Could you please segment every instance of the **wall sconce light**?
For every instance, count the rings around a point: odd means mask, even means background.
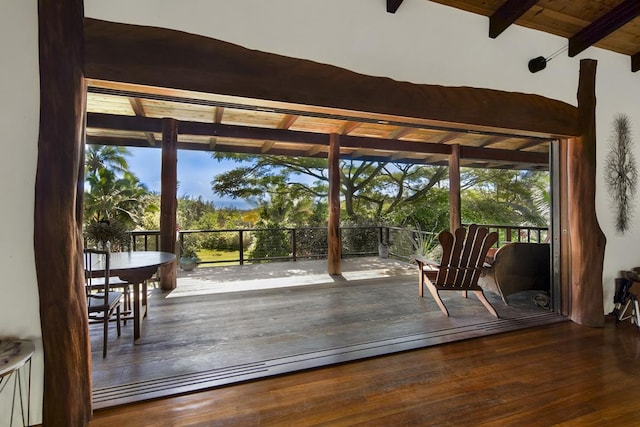
[[[528,68],[531,73],[535,73],[542,70],[546,68],[547,63],[560,54],[568,49],[568,44],[552,54],[546,58],[542,56],[537,57],[532,59],[528,62]]]

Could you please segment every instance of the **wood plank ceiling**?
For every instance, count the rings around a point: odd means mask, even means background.
[[[511,24],[519,25],[563,37],[568,39],[568,55],[572,57],[593,46],[630,56],[631,69],[634,73],[640,69],[640,1],[635,0],[459,0],[431,0],[438,3],[489,17],[489,38],[508,37],[508,34],[501,35]],[[395,13],[404,0],[387,0],[387,11]]]
[[[435,127],[417,119],[309,106],[130,84],[88,79],[87,110],[87,143],[94,144],[160,148],[162,138],[162,119],[169,117],[179,121],[178,149],[303,157],[326,158],[329,150],[329,134],[340,134],[340,155],[342,159],[370,160],[405,163],[447,165],[452,143],[461,145],[461,166],[493,168],[548,170],[549,138],[473,130],[465,127]]]

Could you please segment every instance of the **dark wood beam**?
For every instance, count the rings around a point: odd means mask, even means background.
[[[273,129],[195,122],[179,122],[180,134],[203,135],[230,138],[293,142],[301,144],[307,144],[320,147],[329,145],[329,135],[307,132],[293,131],[281,129]],[[452,152],[450,144],[414,142],[377,138],[341,135],[341,147],[399,151],[430,154],[443,154],[448,155]],[[88,127],[95,128],[144,132],[158,129],[162,130],[162,119],[121,116],[93,113],[87,113]],[[521,163],[536,164],[548,164],[548,156],[544,153],[461,146],[461,158],[466,159],[492,160]],[[87,136],[87,142],[91,144],[122,145],[141,147],[147,146],[144,139],[129,139],[117,137],[103,137]],[[192,144],[200,150],[208,149],[202,144]],[[309,148],[313,156],[320,150]],[[179,143],[181,149],[187,146],[183,143]],[[220,145],[216,144],[214,149],[218,150]]]
[[[165,252],[176,253],[176,234],[177,224],[176,220],[177,206],[177,145],[178,123],[175,119],[167,118],[162,120],[163,124],[161,178],[160,235],[160,250]],[[177,279],[176,262],[160,268],[160,285],[163,290],[171,290],[176,288],[177,284]]]
[[[608,12],[597,19],[569,39],[569,46],[568,55],[572,57],[580,53],[640,15],[640,1],[636,0],[625,0],[612,9]]]
[[[339,166],[340,150],[340,135],[334,134],[330,134],[330,140],[328,158],[329,191],[328,198],[329,207],[328,228],[328,273],[331,275],[341,275],[341,250],[340,227],[340,170]]]
[[[638,72],[636,71],[640,70],[640,52],[637,53],[631,56],[631,68],[632,72]]]
[[[252,50],[206,37],[174,30],[101,21],[86,18],[85,23],[85,37],[87,45],[85,60],[85,72],[89,78],[111,81],[126,81],[130,83],[284,102],[294,104],[363,112],[373,111],[382,116],[407,117],[427,121],[435,126],[445,126],[452,123],[463,123],[488,130],[513,129],[542,136],[577,136],[577,108],[567,103],[535,95],[466,87],[449,87],[401,82],[384,77],[367,76],[334,66]],[[478,111],[491,111],[492,114],[478,114]]]
[[[387,12],[390,13],[395,13],[403,2],[403,0],[387,0]]]
[[[452,148],[448,145],[444,145],[431,143],[415,142],[402,141],[368,137],[349,136],[343,135],[341,138],[341,146],[343,147],[376,149],[381,150],[389,150],[432,154],[434,153],[443,154],[450,154]]]
[[[38,0],[38,39],[40,103],[39,129],[35,186],[33,244],[38,293],[42,339],[44,354],[44,382],[42,416],[42,426],[86,426],[92,417],[91,355],[84,281],[82,223],[83,143],[82,139],[85,110],[83,12],[83,0],[72,0],[61,2],[54,0]]]
[[[464,159],[498,161],[513,163],[520,163],[533,164],[548,165],[549,158],[546,153],[519,151],[515,151],[500,149],[494,149],[474,147],[465,146],[461,146],[461,158]]]
[[[448,162],[449,184],[449,202],[450,224],[450,231],[453,232],[461,226],[461,188],[460,165],[460,146],[457,144],[453,144],[451,152]]]
[[[604,326],[603,301],[603,284],[602,277],[606,239],[598,223],[595,204],[596,192],[596,67],[598,63],[594,60],[580,60],[580,69],[578,93],[579,122],[582,133],[582,137],[569,139],[567,155],[568,165],[567,185],[569,197],[561,202],[568,203],[569,234],[570,244],[571,296],[571,310],[570,319],[577,323],[588,326]]]
[[[490,23],[489,34],[490,38],[495,38],[498,36],[534,5],[539,1],[537,0],[507,0],[494,14],[490,16]]]

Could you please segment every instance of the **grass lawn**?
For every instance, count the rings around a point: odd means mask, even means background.
[[[229,265],[235,265],[239,264],[239,251],[233,251],[215,250],[204,249],[197,251],[197,255],[201,262],[217,262],[214,264],[205,264],[202,266]],[[230,261],[228,262],[221,262],[223,261]]]

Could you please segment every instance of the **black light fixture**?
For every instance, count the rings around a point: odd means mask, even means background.
[[[546,58],[542,56],[537,57],[532,59],[528,62],[528,68],[531,73],[535,73],[542,70],[546,68],[546,64],[558,55],[568,49],[568,45],[563,47],[552,54]]]

